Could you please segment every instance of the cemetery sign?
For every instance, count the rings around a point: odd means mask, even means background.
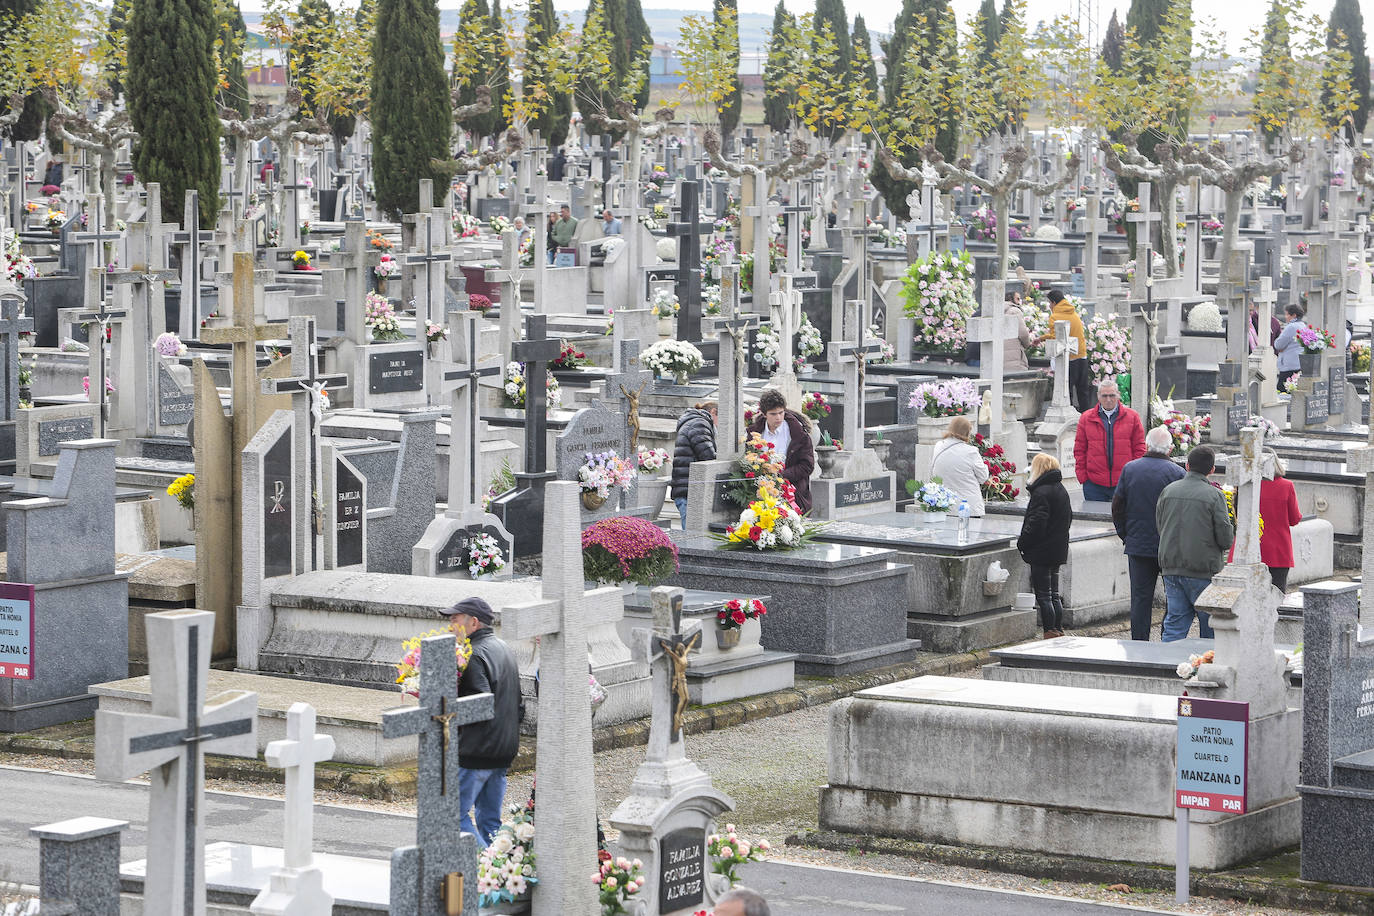
[[[1249,703],[1215,700],[1185,696],[1178,699],[1176,769],[1176,806],[1238,814],[1246,813],[1247,784]]]
[[[32,679],[34,675],[34,645],[35,625],[34,612],[35,586],[31,584],[8,583],[0,582],[0,677],[18,679]]]

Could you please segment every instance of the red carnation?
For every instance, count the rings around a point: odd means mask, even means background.
[[[734,622],[738,625],[742,625],[746,620],[746,614],[741,610],[735,610],[731,616]]]
[[[724,620],[727,616],[727,612],[725,609],[721,609],[718,613],[718,620]]]
[[[747,471],[744,476],[748,479],[754,478],[755,474],[751,471]]]
[[[749,536],[751,540],[756,542],[760,539],[763,529],[759,526],[755,525],[750,528]]]

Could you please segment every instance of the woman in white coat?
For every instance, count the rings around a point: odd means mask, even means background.
[[[980,485],[989,478],[988,469],[978,449],[971,441],[973,427],[969,417],[959,416],[952,419],[944,435],[934,448],[930,476],[940,479],[944,487],[952,492],[960,499],[968,501],[971,516],[980,517],[985,514],[985,506]],[[958,506],[957,500],[950,508],[950,514],[957,514]]]

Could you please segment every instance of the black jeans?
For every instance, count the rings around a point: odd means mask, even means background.
[[[1053,566],[1030,564],[1030,584],[1035,595],[1041,618],[1043,631],[1063,631],[1063,608],[1062,597],[1059,592],[1059,566]]]
[[[1160,571],[1157,557],[1127,555],[1130,584],[1130,606],[1131,640],[1148,641],[1151,633],[1153,610],[1153,600]]]
[[[1291,568],[1281,567],[1269,567],[1269,571],[1271,576],[1271,583],[1282,591],[1286,591],[1286,584]]]
[[[1080,412],[1087,410],[1096,404],[1096,399],[1093,394],[1091,375],[1089,369],[1089,359],[1070,359],[1069,366],[1069,386],[1071,398],[1076,400],[1075,406]]]

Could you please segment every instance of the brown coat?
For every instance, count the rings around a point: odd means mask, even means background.
[[[809,480],[815,468],[815,453],[809,431],[810,425],[807,418],[787,408],[783,420],[788,424],[790,440],[782,473],[782,477],[794,486],[796,503],[802,514],[811,510],[812,502]],[[766,424],[766,418],[760,415],[746,430],[750,433],[762,433]]]

